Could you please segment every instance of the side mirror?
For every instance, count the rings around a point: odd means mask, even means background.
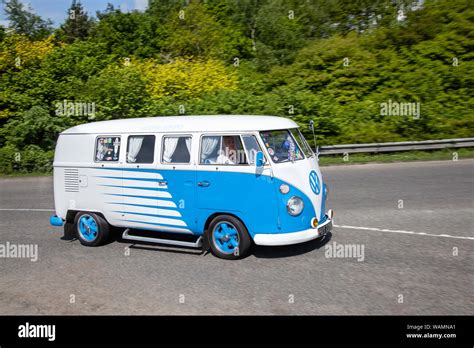
[[[257,168],[259,168],[263,167],[264,163],[264,157],[263,152],[259,151],[256,154],[255,159],[255,163]]]

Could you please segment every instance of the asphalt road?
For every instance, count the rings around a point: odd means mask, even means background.
[[[326,244],[314,242],[284,247],[257,247],[251,256],[239,261],[226,261],[188,249],[134,245],[130,242],[116,241],[98,248],[86,248],[77,241],[62,240],[62,228],[51,227],[48,220],[53,206],[51,177],[0,179],[0,244],[38,244],[38,259],[35,263],[28,259],[0,258],[0,314],[277,314],[359,315],[404,314],[474,314],[474,160],[461,160],[456,162],[426,162],[322,167],[323,174],[330,188],[329,206],[335,210],[335,230]],[[330,257],[328,246],[333,247],[354,245],[365,252],[357,257]]]

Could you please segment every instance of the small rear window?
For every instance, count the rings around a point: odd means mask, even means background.
[[[127,150],[127,154],[126,159],[127,163],[154,163],[155,135],[133,135],[128,138]]]
[[[121,142],[121,138],[118,136],[113,137],[107,136],[109,137],[97,137],[96,144],[95,161],[100,162],[117,162],[119,159],[120,148]]]

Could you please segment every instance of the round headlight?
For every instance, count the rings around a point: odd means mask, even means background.
[[[303,201],[300,197],[294,196],[290,198],[287,203],[287,210],[290,215],[295,216],[300,215],[304,207],[304,205]]]

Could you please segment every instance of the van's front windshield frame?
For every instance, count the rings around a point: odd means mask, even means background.
[[[282,163],[293,162],[303,160],[307,157],[303,151],[301,150],[301,146],[296,139],[292,131],[298,131],[297,127],[291,129],[287,129],[267,130],[259,132],[260,139],[262,142],[272,162],[277,164]],[[268,141],[268,137],[271,133],[275,133],[277,132],[286,132],[286,136],[292,141],[295,147],[294,154],[293,158],[289,158],[289,149],[288,154],[285,159],[285,157],[279,157],[275,151],[272,146],[269,145]],[[274,159],[277,158],[277,160]]]
[[[311,147],[299,128],[296,128],[294,129],[298,136],[298,138],[301,142],[300,146],[303,148],[303,152],[304,152],[307,158],[312,157],[315,155]]]

